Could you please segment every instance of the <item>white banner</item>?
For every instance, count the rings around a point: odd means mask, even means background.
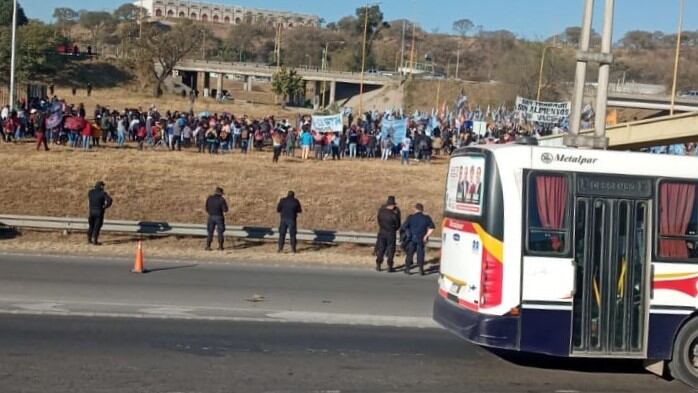
[[[313,130],[319,133],[336,132],[343,132],[343,126],[342,113],[334,115],[326,116],[320,116],[312,115],[312,130]]]
[[[526,120],[530,122],[549,123],[558,124],[567,121],[569,117],[571,109],[571,102],[545,102],[527,99],[521,97],[517,97],[516,102],[516,110],[523,114]]]
[[[486,136],[487,132],[487,123],[484,121],[474,121],[473,124],[473,132],[482,137]]]

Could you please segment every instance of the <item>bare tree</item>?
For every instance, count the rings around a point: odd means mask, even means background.
[[[162,95],[162,86],[165,81],[172,73],[177,64],[199,46],[203,36],[203,28],[193,24],[189,21],[170,27],[156,23],[144,25],[143,34],[137,44],[138,50],[138,63],[142,67],[141,72],[153,78],[153,94],[157,97]]]

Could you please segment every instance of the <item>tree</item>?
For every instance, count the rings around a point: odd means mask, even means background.
[[[137,69],[141,77],[151,80],[153,84],[153,95],[159,97],[162,93],[162,86],[165,81],[172,73],[177,63],[178,63],[200,45],[203,35],[202,29],[188,20],[170,27],[157,23],[143,25],[143,33],[141,39],[136,42],[138,54],[137,59]]]
[[[147,15],[147,9],[143,8],[130,3],[123,4],[113,11],[113,16],[117,21],[126,22],[133,22],[138,20],[142,16]]]
[[[63,7],[58,7],[60,8],[55,8],[53,13],[53,17],[58,24],[71,23],[76,23],[79,18],[79,13],[71,8]]]
[[[116,22],[110,13],[102,11],[81,11],[79,19],[79,24],[90,32],[92,45],[103,42],[103,34],[113,32],[116,26]]]
[[[0,0],[0,26],[6,26],[11,27],[13,16],[13,0]],[[22,7],[18,1],[17,18],[17,25],[22,26],[27,24],[28,20]]]
[[[368,6],[368,8],[362,7],[356,9],[355,32],[361,34],[357,49],[354,54],[354,63],[352,68],[358,71],[361,67],[363,47],[363,40],[364,28],[366,31],[366,42],[365,51],[366,53],[365,66],[371,68],[375,66],[375,61],[372,55],[373,42],[379,37],[382,30],[390,28],[390,24],[384,21],[384,16],[378,5]]]
[[[302,77],[298,75],[295,69],[288,70],[284,65],[272,76],[272,91],[278,96],[282,96],[282,107],[284,107],[289,98],[296,96],[303,92]]]
[[[653,49],[661,44],[661,40],[655,40],[655,36],[653,33],[645,31],[633,30],[635,31],[628,31],[621,40],[620,42],[623,47],[632,50],[642,50]]]
[[[472,31],[475,26],[474,24],[471,20],[467,19],[461,19],[454,22],[452,27],[454,31],[464,37],[465,37],[469,34],[468,33]]]
[[[72,28],[77,22],[79,18],[79,13],[73,9],[64,7],[54,8],[53,17],[56,21],[56,26],[61,29],[64,35],[69,36]]]
[[[53,26],[37,21],[32,21],[27,24],[18,28],[16,66],[16,76],[18,81],[30,81],[45,80],[54,75],[60,68],[63,63],[63,58],[55,53],[56,46],[65,39],[57,33]],[[0,27],[0,80],[9,80],[10,66],[11,29],[7,27]]]

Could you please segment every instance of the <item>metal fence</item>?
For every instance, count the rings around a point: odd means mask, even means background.
[[[105,220],[102,230],[104,232],[130,234],[148,236],[185,236],[202,237],[207,235],[206,226],[202,224],[188,224],[148,221],[133,221]],[[0,215],[0,224],[8,227],[64,231],[86,231],[88,227],[87,219],[81,218],[70,218],[14,215]],[[350,244],[373,245],[376,241],[376,235],[371,233],[351,232],[352,231],[343,232],[331,230],[309,230],[299,229],[297,233],[297,239],[301,241],[331,244],[346,243]],[[256,240],[278,240],[278,230],[270,227],[246,226],[231,225],[226,227],[225,235],[229,237]],[[441,244],[440,239],[431,239],[427,246],[431,248],[440,248]]]

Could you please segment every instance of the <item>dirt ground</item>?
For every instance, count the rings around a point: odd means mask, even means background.
[[[132,86],[121,88],[95,88],[89,98],[84,88],[79,89],[76,96],[72,96],[70,89],[57,87],[54,93],[59,97],[65,99],[67,103],[77,105],[83,103],[90,118],[96,105],[106,106],[111,110],[122,111],[126,108],[141,108],[145,110],[152,106],[156,107],[163,113],[168,110],[173,111],[182,111],[187,112],[191,109],[196,113],[207,111],[213,113],[232,113],[236,115],[246,114],[255,118],[261,118],[265,116],[273,115],[278,119],[285,119],[294,120],[297,113],[309,114],[310,110],[303,108],[290,108],[284,109],[277,105],[254,104],[242,101],[220,102],[210,98],[200,98],[192,105],[188,99],[172,95],[165,95],[159,98],[153,98],[149,91],[139,92]]]
[[[273,164],[270,153],[212,155],[196,153],[192,150],[177,152],[162,150],[139,151],[134,148],[119,150],[112,147],[93,148],[89,153],[57,145],[48,152],[37,152],[31,143],[18,144],[0,144],[0,167],[4,168],[0,196],[2,214],[38,215],[64,217],[83,217],[87,209],[86,194],[98,179],[105,181],[107,190],[114,199],[114,205],[107,213],[107,219],[116,219],[178,223],[205,223],[204,202],[217,185],[223,187],[231,210],[226,222],[232,225],[277,226],[276,203],[290,190],[294,190],[305,210],[299,218],[299,228],[371,232],[376,231],[376,211],[389,195],[395,195],[405,217],[412,212],[411,205],[422,202],[436,223],[440,222],[445,184],[446,160],[437,158],[430,164],[413,162],[411,166],[401,166],[398,160],[383,162],[379,160],[303,161],[299,158],[282,157],[278,164]]]
[[[342,267],[364,267],[372,269],[374,265],[373,248],[369,246],[351,245],[346,244],[338,245],[299,243],[297,254],[291,254],[287,249],[285,253],[280,254],[276,252],[276,244],[272,242],[253,241],[226,239],[226,250],[204,251],[204,239],[187,237],[148,237],[140,238],[128,235],[104,234],[99,238],[103,245],[98,247],[87,244],[84,233],[72,233],[68,234],[53,232],[24,230],[20,233],[0,230],[0,252],[23,253],[36,253],[54,255],[71,255],[121,257],[131,258],[135,256],[136,242],[142,239],[144,251],[146,270],[150,259],[174,259],[185,262],[204,261],[226,263],[259,263],[277,265],[304,265]],[[434,266],[438,261],[438,250],[428,250],[427,259],[428,268]],[[404,256],[399,250],[394,261],[397,268],[404,264]]]

